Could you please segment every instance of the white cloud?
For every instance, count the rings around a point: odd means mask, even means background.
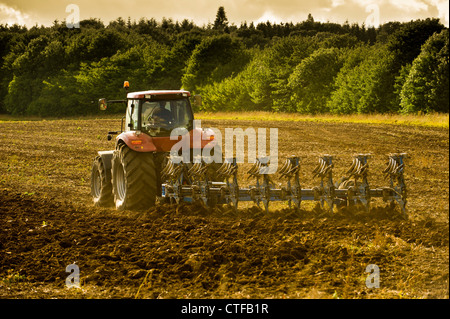
[[[439,18],[443,24],[447,27],[449,27],[449,1],[447,0],[431,0],[431,2],[438,10]]]
[[[283,19],[275,15],[271,10],[266,10],[263,15],[255,21],[256,24],[260,23],[264,23],[268,21],[269,21],[272,23],[278,23],[283,22]]]
[[[422,1],[418,0],[390,0],[389,2],[394,6],[402,10],[404,10],[408,12],[413,12],[428,11],[428,5]]]
[[[332,8],[343,5],[345,4],[345,0],[331,0],[331,7],[334,7]]]
[[[8,6],[2,3],[0,3],[0,22],[1,24],[12,25],[16,24],[21,25],[25,25],[30,22],[29,19],[29,15],[21,12],[21,11]]]

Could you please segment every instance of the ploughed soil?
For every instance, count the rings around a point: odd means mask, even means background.
[[[106,141],[104,133],[120,125],[120,119],[86,119],[0,122],[0,298],[449,298],[449,288],[448,130],[408,126],[299,122],[202,121],[202,126],[223,129],[227,127],[277,128],[280,161],[287,155],[299,155],[302,160],[301,182],[306,188],[318,185],[311,173],[320,154],[336,154],[334,173],[338,178],[349,167],[353,153],[372,153],[369,181],[374,187],[387,186],[381,173],[389,152],[407,152],[410,157],[406,163],[405,176],[408,187],[408,219],[404,219],[396,207],[390,208],[381,201],[374,200],[370,213],[356,209],[343,209],[332,213],[312,203],[305,203],[300,211],[291,210],[281,203],[272,204],[269,214],[251,204],[243,203],[237,212],[225,205],[208,209],[199,203],[178,205],[160,204],[145,211],[117,211],[112,208],[97,208],[92,205],[90,195],[90,167],[97,150],[113,149],[113,143]],[[72,264],[79,266],[81,289],[66,288],[66,267]],[[380,274],[379,288],[368,288],[365,282],[371,274],[365,271],[369,264],[378,266]],[[250,184],[241,169],[241,184]]]

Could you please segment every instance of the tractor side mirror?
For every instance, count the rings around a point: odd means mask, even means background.
[[[202,105],[202,99],[201,95],[194,95],[194,106],[199,107]]]
[[[107,102],[105,98],[101,98],[100,100],[99,98],[98,106],[99,104],[99,109],[103,111],[107,109]]]

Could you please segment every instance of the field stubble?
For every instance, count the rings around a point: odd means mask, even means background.
[[[89,192],[91,163],[98,150],[113,149],[113,143],[106,140],[106,132],[120,127],[120,119],[81,119],[38,121],[10,121],[0,123],[0,298],[135,298],[442,298],[448,298],[449,144],[448,128],[376,124],[299,121],[257,121],[233,119],[202,119],[202,127],[242,127],[278,128],[279,159],[295,154],[301,157],[301,180],[304,187],[316,186],[311,174],[320,154],[335,154],[334,177],[343,175],[355,153],[371,153],[369,182],[374,186],[385,186],[381,172],[386,163],[388,152],[408,152],[405,174],[408,191],[409,220],[401,220],[396,212],[385,209],[382,202],[374,201],[371,215],[353,211],[330,214],[308,203],[298,215],[277,203],[268,215],[250,205],[245,205],[236,213],[225,206],[209,210],[197,205],[158,206],[145,212],[117,212],[112,209],[93,208]],[[80,266],[82,289],[65,289],[66,266],[75,261]],[[380,268],[381,287],[368,289],[365,284],[367,264],[377,264]],[[244,184],[243,167],[239,177]]]

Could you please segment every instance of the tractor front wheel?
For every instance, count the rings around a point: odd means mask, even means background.
[[[138,210],[147,209],[155,205],[157,189],[157,178],[153,153],[144,153],[133,151],[127,145],[123,144],[114,151],[112,161],[112,188],[115,205],[118,210]]]

